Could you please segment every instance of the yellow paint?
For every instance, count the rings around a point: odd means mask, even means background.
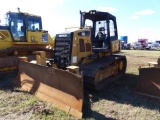
[[[36,55],[37,64],[44,65],[46,65],[46,52],[44,51],[38,51],[37,50]]]
[[[113,53],[109,52],[99,52],[99,57],[108,56],[109,56]]]
[[[87,59],[87,58],[83,60],[82,64],[85,64],[93,62],[93,59]]]
[[[8,30],[0,30],[0,49],[3,49],[8,48],[12,46],[13,46],[13,44],[11,36]]]
[[[87,31],[90,32],[90,30],[88,29],[80,29],[74,32],[72,48],[71,65],[76,65],[81,59],[82,58],[87,56],[91,54],[92,52],[92,48],[91,50],[91,51],[86,51],[86,43],[92,44],[91,43],[91,36],[82,36],[78,35],[79,32],[83,32]],[[80,45],[79,40],[82,39],[84,40],[85,51],[84,52],[80,52]],[[77,57],[77,60],[74,64],[73,62],[73,57]],[[90,46],[92,47],[92,45]]]
[[[27,34],[27,42],[24,44],[46,44],[46,45],[50,44],[52,47],[54,45],[54,41],[49,34],[42,31],[33,31],[35,32],[31,31],[28,31]],[[43,42],[42,39],[42,34],[48,34],[48,42]],[[19,44],[19,42],[16,43]]]
[[[87,52],[86,49],[86,48],[85,44],[88,43],[91,45],[92,48],[91,40],[91,36],[81,36],[77,34],[80,32],[86,32],[86,31],[90,32],[90,30],[88,29],[80,29],[75,31],[74,32],[73,40],[72,49],[71,64],[72,65],[77,65],[81,59],[87,57],[87,56],[92,54],[92,50]],[[121,41],[119,40],[114,40],[116,41],[111,41],[111,51],[107,52],[99,52],[99,57],[107,56],[111,56],[110,55],[115,52],[120,52],[121,50]],[[80,45],[79,40],[82,39],[84,40],[84,44],[85,48],[84,52],[80,52]],[[92,62],[92,59],[84,59],[82,63],[82,64]]]
[[[57,65],[58,64],[52,64],[53,69],[54,68],[58,68]]]
[[[3,67],[0,68],[0,72],[5,71],[14,70],[18,69],[17,66],[13,66],[9,67],[5,67],[1,68]]]
[[[120,40],[114,40],[116,41],[111,41],[111,52],[120,52],[121,50],[121,44]]]
[[[44,33],[47,34],[48,34],[48,42],[42,42],[42,34],[44,34],[43,31],[34,31],[36,32],[27,31],[27,41],[25,42],[14,42],[9,31],[7,30],[0,30],[0,49],[4,49],[9,48],[15,46],[22,46],[20,45],[27,46],[36,46],[34,45],[38,46],[38,45],[44,48],[48,46],[51,48],[55,47],[54,46],[54,41],[48,33]],[[36,39],[32,40],[30,39],[34,37],[34,38]]]
[[[122,70],[123,68],[123,63],[124,65],[123,61],[120,61],[119,66],[119,70]]]

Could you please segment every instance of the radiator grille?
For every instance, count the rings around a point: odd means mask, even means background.
[[[71,64],[71,53],[72,39],[72,35],[71,33],[67,35],[65,36],[67,37],[56,37],[55,40],[54,55],[54,63],[58,65],[59,67],[64,68],[65,68]]]

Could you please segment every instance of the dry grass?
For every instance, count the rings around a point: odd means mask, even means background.
[[[124,50],[119,54],[126,54],[128,63],[127,68],[126,75],[114,83],[106,87],[102,90],[97,92],[91,90],[85,89],[83,112],[83,119],[90,119],[107,120],[105,119],[114,120],[116,119],[121,120],[156,120],[160,119],[160,105],[158,101],[154,99],[150,99],[146,97],[135,94],[135,90],[138,79],[138,67],[143,64],[147,66],[147,62],[152,61],[156,61],[160,54],[160,51],[128,50]],[[16,120],[30,120],[30,119],[35,120],[39,119],[46,120],[59,119],[64,120],[77,119],[73,117],[56,108],[51,104],[41,100],[21,90],[10,85],[4,86],[1,84],[4,80],[8,82],[12,80],[15,76],[16,72],[9,73],[0,73],[0,82],[1,86],[0,93],[0,120],[6,119],[7,120],[11,120],[9,119]]]

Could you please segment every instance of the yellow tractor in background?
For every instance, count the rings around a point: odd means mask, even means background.
[[[27,56],[29,61],[33,59],[35,59],[35,51],[40,50],[46,51],[47,53],[47,57],[53,58],[53,40],[49,34],[48,35],[48,31],[43,30],[42,27],[42,23],[41,16],[33,15],[28,13],[20,12],[20,9],[19,12],[10,12],[6,13],[6,25],[4,26],[1,25],[0,28],[0,71],[12,70],[17,68],[18,66],[18,57],[23,56]]]
[[[53,59],[48,59],[47,62],[42,60],[45,56],[45,52],[41,51],[36,53],[37,62],[38,64],[28,62],[20,61],[19,66],[19,72],[17,77],[15,81],[16,85],[17,85],[43,99],[53,103],[58,107],[70,114],[79,118],[82,118],[83,91],[84,86],[98,90],[99,90],[120,77],[125,74],[126,66],[126,57],[121,55],[114,55],[113,53],[121,52],[121,43],[118,39],[118,32],[117,28],[116,17],[107,12],[103,12],[94,10],[90,10],[89,12],[80,12],[80,28],[74,31],[66,32],[61,33],[57,34],[54,43],[54,55]],[[92,26],[86,26],[87,20]],[[49,66],[45,66],[49,61]]]

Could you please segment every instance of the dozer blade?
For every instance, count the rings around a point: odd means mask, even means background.
[[[139,79],[136,90],[137,93],[140,94],[151,97],[160,99],[160,68],[152,67],[154,68],[143,68],[139,69]]]
[[[17,77],[15,81],[15,84],[19,86],[23,89],[37,96],[38,97],[43,99],[54,104],[57,107],[74,116],[81,119],[82,115],[83,93],[83,82],[81,78],[67,71],[52,68],[35,64],[21,61],[19,64],[19,72]]]

